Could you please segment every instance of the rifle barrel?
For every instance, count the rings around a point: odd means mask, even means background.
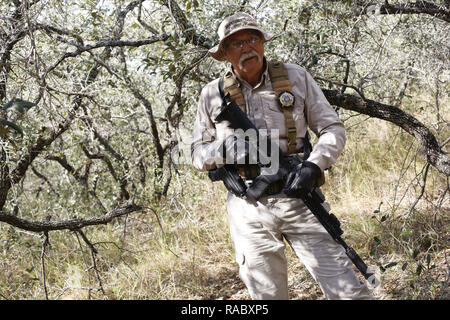
[[[346,242],[342,239],[341,235],[343,233],[339,226],[330,219],[330,215],[324,207],[311,194],[302,193],[298,196],[305,204],[308,208],[316,217],[333,239],[337,242],[344,247],[346,254],[357,268],[367,280],[375,274],[368,272],[368,267],[356,252],[353,248],[349,247]]]

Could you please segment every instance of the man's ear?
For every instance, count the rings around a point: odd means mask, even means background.
[[[226,50],[223,48],[223,45],[220,49],[222,55],[229,63],[229,61]]]

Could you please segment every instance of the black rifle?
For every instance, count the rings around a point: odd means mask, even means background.
[[[325,199],[319,188],[315,188],[309,192],[299,192],[296,196],[302,200],[307,207],[315,216],[335,241],[344,247],[346,254],[361,273],[371,284],[375,284],[376,280],[374,274],[369,271],[367,266],[354,249],[347,245],[345,241],[341,238],[343,231],[340,227],[340,222],[334,214],[330,214],[322,205]],[[295,166],[302,162],[298,159],[292,162],[292,158],[283,156],[281,150],[279,150],[279,159],[274,159],[279,161],[279,169],[277,173],[266,177],[258,176],[264,179],[259,179],[257,183],[251,185],[245,190],[245,185],[240,181],[239,186],[244,189],[240,189],[238,196],[250,198],[254,200],[258,200],[263,195],[266,188],[273,182],[285,180],[288,173],[292,171]],[[260,137],[258,130],[234,101],[230,101],[229,94],[223,99],[223,107],[220,113],[216,116],[215,121],[219,122],[224,121],[228,121],[229,125],[232,129],[255,130],[257,137]],[[234,164],[228,164],[219,169],[214,169],[210,171],[209,176],[213,181],[222,180],[219,178],[227,175],[222,172],[234,167]],[[236,168],[228,175],[236,176]]]

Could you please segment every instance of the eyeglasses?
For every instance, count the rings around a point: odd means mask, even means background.
[[[235,40],[229,43],[227,46],[234,50],[239,50],[243,48],[245,42],[252,46],[253,45],[257,44],[261,39],[261,38],[255,35],[253,35],[248,38],[249,39],[243,40]]]

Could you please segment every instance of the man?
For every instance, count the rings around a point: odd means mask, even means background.
[[[272,35],[262,30],[250,15],[239,12],[227,18],[220,24],[218,32],[220,43],[209,51],[210,55],[218,61],[228,61],[231,65],[231,71],[225,79],[234,83],[234,96],[253,124],[260,130],[267,130],[272,138],[277,140],[283,154],[306,154],[308,126],[319,138],[308,157],[299,168],[291,172],[281,188],[272,188],[254,203],[231,192],[227,193],[227,209],[230,228],[240,275],[253,299],[288,299],[287,270],[284,239],[288,242],[322,289],[327,299],[370,299],[371,295],[366,286],[357,279],[351,262],[340,245],[335,242],[312,213],[308,210],[300,199],[290,196],[302,189],[311,189],[326,168],[334,164],[345,143],[345,130],[342,123],[311,76],[301,66],[284,63],[289,81],[281,81],[289,90],[277,96],[274,91],[278,86],[271,77],[269,64],[264,55],[264,43],[272,39]],[[253,143],[248,144],[233,136],[233,130],[224,122],[215,122],[215,116],[222,110],[223,98],[219,85],[224,86],[223,80],[216,79],[204,87],[200,96],[191,149],[193,164],[198,170],[213,170],[231,162],[238,163],[252,152]],[[278,99],[287,93],[287,110],[281,108]],[[245,176],[246,183],[258,177]],[[236,148],[238,140],[245,148]]]

